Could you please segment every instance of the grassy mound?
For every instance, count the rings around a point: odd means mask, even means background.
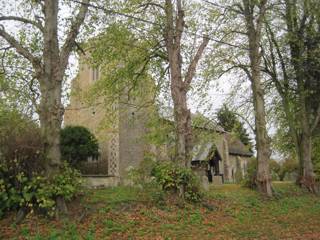
[[[170,204],[157,204],[149,191],[131,187],[121,187],[93,190],[87,192],[69,207],[70,215],[68,219],[57,221],[30,215],[23,224],[17,226],[11,225],[12,214],[1,220],[0,239],[88,239],[204,239],[320,239],[320,199],[301,190],[291,183],[273,183],[277,197],[270,199],[263,199],[254,191],[232,184],[212,187],[205,197],[205,202],[215,207],[211,210],[200,204],[195,205],[187,204],[183,207]]]

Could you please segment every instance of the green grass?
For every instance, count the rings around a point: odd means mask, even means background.
[[[117,205],[121,203],[125,203],[137,201],[139,200],[139,196],[138,192],[139,192],[137,188],[126,186],[118,186],[120,187],[105,188],[107,189],[92,190],[88,191],[87,195],[87,199],[88,203],[98,203],[100,202],[105,203],[112,207]]]
[[[176,206],[169,203],[164,207],[160,207],[149,200],[148,194],[155,194],[132,187],[119,187],[87,191],[80,204],[90,212],[81,224],[76,217],[58,222],[34,216],[24,224],[16,226],[7,225],[7,231],[11,230],[11,239],[33,239],[42,240],[69,239],[73,240],[82,239],[156,239],[230,239],[320,239],[320,198],[303,191],[292,183],[274,183],[275,197],[271,199],[263,198],[256,192],[234,184],[212,187],[205,195],[206,202],[216,206],[212,211],[199,205],[188,204],[183,207]]]

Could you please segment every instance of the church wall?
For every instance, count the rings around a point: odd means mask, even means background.
[[[146,127],[147,115],[143,109],[138,109],[133,105],[123,103],[120,104],[119,121],[119,151],[120,157],[119,170],[120,176],[125,178],[127,176],[128,170],[139,167],[140,162],[144,159],[144,154],[147,149],[147,145],[145,141],[144,137],[146,133]]]
[[[100,160],[107,164],[99,165],[106,169],[98,169],[100,173],[108,174],[108,155],[110,155],[110,141],[115,130],[111,127],[106,128],[102,127],[102,123],[105,118],[105,112],[104,105],[102,100],[97,99],[95,103],[90,106],[84,103],[84,102],[81,98],[81,94],[83,90],[87,90],[94,81],[91,68],[80,60],[79,69],[79,73],[77,77],[72,81],[72,87],[70,100],[70,104],[66,107],[64,117],[64,126],[72,125],[77,126],[83,126],[89,129],[97,138],[99,143],[100,156]]]
[[[141,161],[144,159],[145,153],[152,153],[159,159],[168,161],[171,155],[169,151],[172,146],[167,145],[161,146],[152,146],[146,142],[144,137],[147,132],[146,128],[149,116],[148,109],[138,108],[134,105],[139,105],[135,99],[128,99],[128,96],[123,95],[118,102],[114,105],[112,110],[107,110],[101,99],[97,99],[93,105],[89,106],[81,100],[81,92],[87,90],[94,82],[97,76],[89,66],[80,59],[79,73],[77,78],[73,80],[70,104],[66,109],[64,119],[64,125],[80,125],[88,128],[98,139],[101,152],[101,160],[106,162],[105,173],[111,176],[125,178],[129,169],[138,167]],[[212,137],[219,153],[222,159],[219,165],[221,174],[223,172],[225,181],[232,181],[232,171],[234,176],[237,169],[237,160],[240,164],[241,172],[245,172],[247,158],[240,158],[229,154],[228,144],[224,133],[217,133]],[[106,113],[114,110],[113,114],[109,114],[113,119],[113,123],[107,126],[102,125],[106,117]],[[201,142],[202,137],[196,133],[195,142]],[[200,132],[208,133],[208,130],[200,130]]]
[[[236,182],[236,175],[237,171],[240,171],[243,178],[245,176],[248,159],[247,157],[242,157],[233,155],[229,155],[230,165],[230,173],[231,179],[229,179],[233,182]]]

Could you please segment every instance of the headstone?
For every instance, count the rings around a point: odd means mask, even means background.
[[[208,191],[209,189],[209,184],[208,177],[206,176],[202,176],[201,180],[202,186],[205,191]]]

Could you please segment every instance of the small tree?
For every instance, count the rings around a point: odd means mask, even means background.
[[[228,108],[226,104],[225,104],[218,110],[217,115],[217,120],[219,125],[223,127],[226,131],[235,133],[240,139],[242,143],[251,148],[252,143],[248,133],[242,122],[240,121],[239,120],[236,113]]]
[[[298,161],[293,158],[287,158],[281,165],[280,171],[279,173],[279,177],[280,181],[284,181],[285,178],[287,174],[290,174],[296,172],[298,173],[298,167],[299,169]]]
[[[89,157],[97,157],[99,154],[99,147],[98,142],[96,138],[87,128],[80,126],[68,126],[61,130],[61,154],[63,158],[69,162],[72,166],[76,166],[79,162],[85,160]]]

